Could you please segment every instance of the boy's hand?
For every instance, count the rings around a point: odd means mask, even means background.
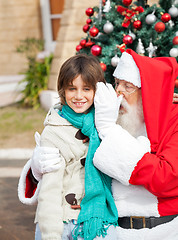
[[[58,170],[61,167],[62,163],[62,159],[58,149],[57,148],[47,147],[40,147],[40,135],[37,131],[35,134],[36,146],[33,153],[31,160],[31,167],[32,173],[36,180],[39,181],[41,180],[42,176],[42,174],[49,172]]]

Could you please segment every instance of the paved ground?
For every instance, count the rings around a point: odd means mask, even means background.
[[[35,206],[30,206],[24,205],[19,202],[17,194],[17,188],[20,172],[26,161],[21,159],[22,160],[14,159],[16,160],[4,159],[4,161],[1,157],[0,162],[0,240],[34,240],[34,233],[35,227],[34,222]]]
[[[34,238],[35,227],[34,220],[36,206],[31,206],[23,205],[19,200],[17,194],[17,188],[20,174],[22,169],[26,162],[30,157],[32,153],[32,149],[0,149],[0,240],[33,240]],[[17,83],[22,80],[23,76],[0,76],[0,107],[4,107],[17,101],[21,98],[19,93],[20,87]]]
[[[31,154],[31,152],[27,150],[17,149],[0,149],[0,240],[33,240],[34,238],[35,225],[34,224],[35,206],[30,206],[24,205],[18,200],[17,191],[17,187],[19,178],[22,168],[27,160],[22,159],[28,159]],[[8,76],[0,76],[0,107],[8,105],[13,103],[19,100],[19,92],[17,91],[18,83],[23,76],[13,76],[12,78]]]

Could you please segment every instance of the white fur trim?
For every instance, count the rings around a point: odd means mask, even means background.
[[[144,154],[150,151],[150,143],[148,138],[142,136],[137,139],[131,135],[119,125],[114,125],[116,126],[112,127],[107,135],[102,141],[94,156],[93,162],[96,167],[101,171],[113,178],[117,180],[126,185],[129,185],[129,180],[132,173],[138,161],[142,158]]]
[[[177,240],[178,238],[178,217],[176,217],[176,218],[169,222],[164,224],[159,225],[151,229],[146,228],[140,229],[126,229],[119,227],[115,228],[117,229],[117,239],[120,240]]]
[[[143,216],[147,217],[154,216],[158,217],[160,216],[158,210],[158,202],[157,197],[152,194],[142,186],[136,186],[132,185],[126,186],[115,180],[113,180],[112,183],[112,189],[113,195],[118,212],[119,217],[130,216]]]
[[[25,165],[21,173],[21,174],[18,185],[18,195],[19,199],[23,204],[32,205],[37,203],[37,200],[40,187],[40,183],[38,183],[37,188],[34,195],[30,198],[26,198],[25,195],[26,181],[26,177],[29,170],[31,166],[31,158]]]
[[[131,83],[137,87],[139,88],[141,87],[141,83],[140,74],[139,70],[132,56],[126,52],[123,52],[121,57],[115,70],[113,74],[114,77],[121,80],[124,80]]]

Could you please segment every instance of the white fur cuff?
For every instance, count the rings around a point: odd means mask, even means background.
[[[38,182],[37,188],[34,195],[30,198],[26,198],[25,196],[26,182],[26,177],[29,170],[31,166],[31,158],[25,165],[21,173],[20,180],[19,178],[18,191],[18,195],[19,199],[23,204],[32,205],[37,203],[37,199],[39,191],[40,186],[38,185],[40,185]]]
[[[139,88],[141,87],[141,83],[140,74],[139,70],[133,58],[129,53],[125,52],[123,52],[119,62],[113,74],[114,77],[121,80],[124,80],[131,83]]]
[[[113,178],[117,180],[126,185],[129,185],[129,180],[132,173],[138,161],[142,158],[144,154],[150,151],[150,143],[148,138],[142,136],[137,139],[131,135],[119,125],[115,125],[103,140],[100,145],[95,154],[93,162],[96,167],[101,171]]]

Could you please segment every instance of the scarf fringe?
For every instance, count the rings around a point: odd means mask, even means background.
[[[73,230],[72,232],[72,236],[74,240],[77,240],[79,236],[84,239],[91,240],[92,240],[98,236],[100,237],[100,236],[104,237],[107,235],[107,231],[108,229],[111,225],[116,226],[118,225],[117,222],[113,223],[109,223],[99,218],[94,218],[94,217],[89,220],[88,220],[81,224],[77,224]]]

